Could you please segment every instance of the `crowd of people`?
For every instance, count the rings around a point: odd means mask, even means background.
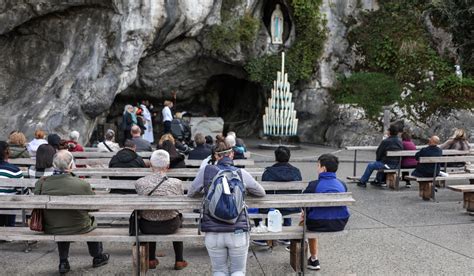
[[[102,142],[97,145],[99,151],[116,153],[109,162],[109,168],[150,168],[151,174],[141,178],[125,178],[135,181],[135,191],[112,189],[111,193],[136,193],[142,196],[175,196],[184,194],[182,180],[166,176],[169,168],[185,168],[185,154],[191,159],[202,160],[202,164],[187,193],[188,197],[209,197],[210,190],[224,171],[230,173],[242,186],[242,193],[262,197],[269,193],[291,193],[291,191],[266,191],[246,170],[235,167],[232,160],[245,158],[246,147],[244,141],[230,130],[227,135],[205,136],[201,133],[195,133],[192,149],[183,151],[183,142],[171,135],[168,120],[164,120],[165,132],[158,141],[156,146],[147,137],[146,129],[140,126],[135,108],[127,106],[124,113],[124,134],[127,138],[121,148],[115,141],[115,131],[108,129]],[[24,134],[18,131],[10,133],[8,141],[0,141],[0,178],[38,178],[33,193],[37,195],[93,195],[94,191],[86,180],[73,176],[72,171],[75,167],[74,157],[71,152],[84,151],[84,147],[79,143],[80,133],[72,130],[66,140],[55,134],[47,134],[42,130],[37,130],[29,143]],[[205,245],[209,255],[214,275],[245,275],[247,254],[250,241],[250,228],[248,212],[239,212],[233,224],[217,219],[210,206],[204,204],[199,229],[205,233]],[[399,165],[399,159],[387,156],[387,151],[416,149],[408,132],[404,132],[395,125],[391,125],[388,131],[388,137],[382,141],[376,152],[376,161],[368,165],[358,185],[364,188],[374,170],[393,169],[399,166],[415,168],[413,176],[433,176],[434,164],[416,164],[419,158],[425,156],[441,156],[443,149],[468,150],[469,146],[465,131],[458,128],[452,137],[441,145],[438,136],[432,136],[429,140],[429,146],[419,151],[415,157],[405,157]],[[44,233],[60,235],[88,233],[97,227],[97,221],[84,210],[44,210]],[[332,232],[344,230],[350,216],[347,207],[309,208],[305,215],[298,207],[279,210],[285,215],[299,213],[306,218],[307,231]],[[347,192],[346,184],[336,177],[340,160],[330,153],[319,156],[315,170],[319,179],[309,183],[303,193],[340,193]],[[139,228],[142,234],[162,235],[175,233],[182,225],[183,218],[179,210],[149,210],[140,212]],[[301,171],[290,163],[291,152],[287,147],[281,146],[274,151],[276,164],[265,168],[261,181],[302,181]],[[101,242],[87,242],[93,266],[97,267],[107,264],[110,257],[104,250]],[[59,272],[63,274],[71,270],[68,259],[70,242],[58,242],[59,262]],[[185,259],[183,242],[175,241],[173,245],[175,256],[175,270],[181,270],[189,265]],[[310,256],[307,262],[308,269],[319,270],[317,239],[308,239]],[[26,175],[16,166],[8,162],[14,158],[35,158],[35,165],[30,167]],[[156,252],[156,242],[149,244],[149,268],[156,268],[159,263]],[[0,226],[15,226],[15,215],[0,215]],[[0,194],[18,194],[18,189],[0,188]],[[374,185],[382,185],[385,176],[378,171]],[[149,161],[142,158],[137,152],[152,151]],[[292,220],[285,217],[284,226],[292,226]],[[249,213],[256,212],[265,213],[269,210],[253,209]],[[150,112],[143,103],[142,115]],[[266,245],[266,241],[253,241],[257,245]],[[232,192],[241,187],[236,184],[232,188]],[[285,244],[289,244],[288,240],[280,240]]]

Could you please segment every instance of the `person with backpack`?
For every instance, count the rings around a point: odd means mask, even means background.
[[[233,152],[231,147],[224,142],[219,142],[215,149],[215,157],[218,165],[208,165],[203,169],[199,171],[188,192],[189,198],[204,194],[199,229],[205,233],[205,244],[211,260],[213,275],[245,275],[246,265],[250,236],[249,237],[250,224],[244,201],[246,192],[258,197],[265,197],[265,190],[246,170],[233,167]],[[230,260],[230,268],[227,264]],[[229,206],[224,209],[224,205]]]
[[[335,232],[344,230],[350,216],[347,206],[335,206],[333,207],[312,207],[307,209],[307,214],[302,213],[302,217],[306,214],[306,226],[308,231],[321,232]],[[339,161],[337,157],[331,154],[323,154],[318,158],[317,167],[319,175],[318,179],[309,183],[303,193],[342,193],[347,192],[347,187],[343,181],[337,179],[336,174],[338,167]],[[313,270],[320,270],[320,264],[318,258],[317,238],[308,239],[310,253],[311,255],[307,262],[307,268]]]

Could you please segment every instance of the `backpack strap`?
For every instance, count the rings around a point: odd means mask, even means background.
[[[102,142],[109,151],[109,152],[113,152],[113,151],[106,143],[106,141],[104,141]]]

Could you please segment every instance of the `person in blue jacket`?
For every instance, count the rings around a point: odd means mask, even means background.
[[[306,226],[308,231],[321,232],[335,232],[344,230],[350,216],[347,206],[336,206],[334,207],[314,207],[308,208],[306,216]],[[323,154],[318,159],[317,168],[319,175],[319,179],[309,183],[304,193],[342,193],[347,192],[347,188],[344,182],[336,178],[336,172],[338,168],[339,161],[337,157],[331,154]],[[311,255],[308,260],[307,268],[313,270],[320,270],[320,265],[317,254],[317,239],[308,239],[310,252]]]

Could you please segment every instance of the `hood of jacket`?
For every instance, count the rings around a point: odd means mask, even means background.
[[[138,156],[135,151],[125,148],[116,153],[116,160],[120,162],[121,163],[127,163],[131,162],[137,158]]]

